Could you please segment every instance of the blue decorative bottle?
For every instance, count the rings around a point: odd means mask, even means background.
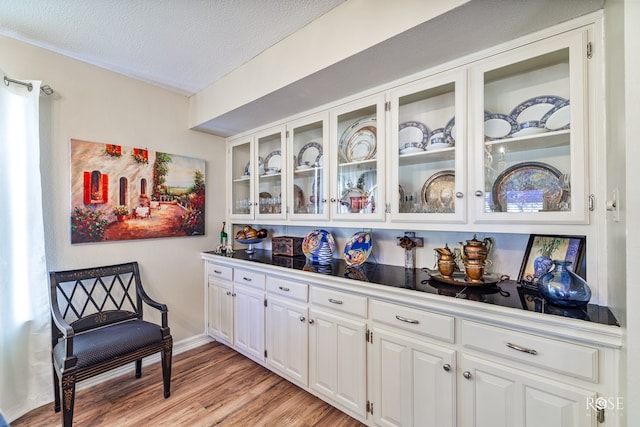
[[[573,263],[571,261],[553,260],[554,268],[550,271],[542,276],[538,283],[538,289],[543,298],[552,304],[567,307],[576,307],[586,305],[590,300],[592,293],[587,283],[579,276],[569,269],[567,267]]]

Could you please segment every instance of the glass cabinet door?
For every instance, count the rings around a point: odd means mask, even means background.
[[[288,193],[289,199],[287,204],[290,218],[294,220],[317,219],[328,219],[329,215],[328,194],[328,176],[326,172],[329,162],[325,161],[328,157],[328,113],[322,114],[292,122],[288,124],[288,170],[289,186]]]
[[[331,210],[333,219],[358,220],[366,218],[384,221],[385,207],[384,168],[385,146],[384,94],[343,105],[331,111],[332,136],[336,139],[335,152],[331,152],[332,177]]]
[[[472,70],[471,86],[474,90],[473,119],[477,125],[473,134],[475,177],[474,186],[476,219],[480,221],[583,223],[587,221],[586,148],[585,118],[588,113],[585,100],[588,31],[579,30],[513,50],[484,61]]]
[[[464,197],[464,184],[466,180],[466,172],[463,167],[466,142],[466,119],[465,110],[466,86],[465,71],[459,71],[429,78],[391,92],[391,142],[389,155],[391,160],[391,181],[390,193],[392,221],[402,221],[423,222],[428,221],[461,222],[465,220]]]
[[[230,218],[245,219],[252,219],[254,198],[253,191],[253,179],[255,174],[251,166],[251,159],[253,156],[253,137],[247,137],[247,138],[235,140],[229,144],[230,156],[230,165],[229,172],[230,176],[228,180],[231,184],[229,192],[228,206],[230,214]]]
[[[272,219],[276,219],[285,218],[286,212],[284,208],[286,200],[286,192],[283,183],[283,178],[285,170],[285,145],[284,147],[285,136],[284,125],[279,127],[261,132],[255,135],[255,142],[256,146],[254,159],[257,166],[255,194],[257,195],[257,210],[255,214],[255,218]]]

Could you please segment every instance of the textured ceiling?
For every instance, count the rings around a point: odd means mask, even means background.
[[[185,95],[191,96],[346,0],[14,0],[0,0],[0,34],[51,50]]]

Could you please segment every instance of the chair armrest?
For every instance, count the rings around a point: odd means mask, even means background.
[[[73,344],[75,332],[72,326],[67,323],[60,313],[57,303],[52,304],[50,309],[52,321],[52,325],[51,328],[55,327],[62,335],[64,341],[65,351],[65,369],[75,365],[76,361],[73,355]],[[52,328],[52,349],[55,345],[57,340],[56,339]]]
[[[63,336],[65,338],[69,338],[75,335],[73,327],[68,323],[65,320],[59,311],[57,304],[53,304],[50,309],[51,314],[53,323]]]
[[[168,309],[167,305],[158,302],[152,299],[146,292],[142,286],[139,286],[137,290],[140,298],[142,299],[142,301],[151,307],[156,309],[160,311],[162,315],[162,327],[167,329],[168,325],[168,316],[167,318]]]
[[[75,333],[72,326],[66,321],[60,312],[60,308],[58,306],[58,302],[54,298],[50,298],[50,303],[51,318],[55,326],[60,332],[64,338],[74,337]]]

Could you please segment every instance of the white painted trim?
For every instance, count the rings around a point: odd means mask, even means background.
[[[125,374],[129,374],[134,375],[135,369],[133,364],[128,364],[112,370],[108,372],[101,374],[78,383],[77,390],[83,390],[90,387]],[[198,335],[184,339],[174,344],[173,349],[173,356],[187,351],[208,343],[214,341],[212,338],[206,335]],[[160,361],[160,353],[158,353],[143,359],[143,367]]]

